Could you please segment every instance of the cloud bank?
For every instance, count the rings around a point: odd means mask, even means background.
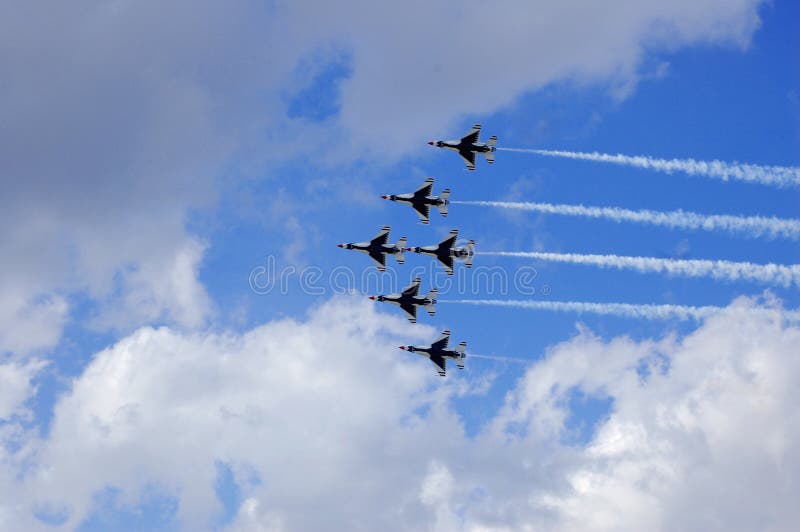
[[[173,518],[185,528],[208,528],[223,509],[214,492],[220,463],[229,467],[241,495],[227,524],[233,530],[389,529],[479,530],[483,529],[636,530],[791,530],[796,522],[800,472],[800,418],[794,414],[798,393],[800,328],[789,326],[774,314],[751,312],[755,302],[743,298],[687,336],[638,341],[623,337],[604,339],[581,327],[574,338],[553,346],[541,358],[537,352],[498,410],[474,436],[466,435],[457,409],[464,395],[487,393],[487,362],[473,361],[466,372],[441,381],[428,361],[396,350],[397,341],[430,339],[436,332],[380,313],[362,301],[345,298],[325,303],[302,322],[281,319],[240,335],[214,335],[144,328],[98,354],[57,405],[49,432],[43,440],[29,434],[15,450],[4,446],[1,516],[4,528],[37,527],[30,509],[57,509],[55,521],[69,529],[99,510],[99,495],[112,488],[119,491],[118,508],[134,509],[154,492],[176,502]],[[582,442],[575,440],[571,399],[575,394],[611,404]]]

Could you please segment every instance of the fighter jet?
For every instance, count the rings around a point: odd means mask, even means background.
[[[448,236],[437,245],[406,248],[406,251],[431,255],[437,258],[444,266],[448,275],[453,275],[454,259],[464,260],[467,268],[471,268],[474,252],[475,243],[472,239],[465,246],[457,247],[455,243],[458,236],[458,229],[453,229]]]
[[[417,306],[424,306],[431,317],[435,314],[435,308],[437,292],[436,287],[423,297],[418,296],[421,280],[418,276],[413,282],[400,293],[394,294],[374,296],[369,297],[372,301],[386,302],[397,305],[407,313],[409,321],[412,323],[417,323]]]
[[[423,224],[429,224],[429,211],[431,206],[437,207],[443,217],[447,217],[447,209],[449,202],[450,189],[444,189],[439,196],[431,196],[434,179],[429,176],[418,190],[412,193],[393,195],[386,195],[380,196],[384,199],[408,204],[412,206]]]
[[[496,148],[497,136],[493,136],[485,143],[479,142],[479,135],[481,128],[481,124],[475,124],[470,132],[465,136],[459,140],[435,141],[429,141],[428,144],[458,152],[465,162],[468,170],[475,171],[475,161],[476,153],[483,153],[488,163],[494,163],[494,155]]]
[[[405,249],[404,247],[407,241],[406,237],[402,237],[396,244],[392,245],[387,244],[389,236],[390,226],[384,226],[378,234],[373,239],[368,242],[338,244],[338,247],[346,249],[360,251],[368,254],[376,263],[379,271],[384,272],[386,268],[385,262],[386,258],[386,254],[392,254],[395,258],[398,264],[404,264],[404,258],[403,253]]]
[[[446,373],[446,359],[450,358],[455,361],[458,369],[464,369],[464,363],[466,356],[466,342],[462,342],[454,349],[447,349],[450,334],[450,330],[445,330],[439,338],[429,346],[425,347],[405,346],[399,346],[400,349],[408,351],[412,353],[417,353],[430,359],[433,364],[437,366],[437,370],[440,376],[444,377]]]

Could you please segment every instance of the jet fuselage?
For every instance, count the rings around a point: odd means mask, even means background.
[[[464,365],[464,361],[466,354],[453,349],[441,349],[430,346],[425,347],[407,346],[402,346],[399,348],[409,352],[418,354],[433,360],[437,358],[454,360],[459,368],[463,369]]]
[[[398,293],[399,294],[394,294],[374,296],[374,300],[381,302],[386,302],[400,306],[407,305],[422,306],[435,305],[437,300],[433,298],[406,295]]]
[[[449,248],[434,245],[430,246],[406,248],[407,251],[412,251],[415,253],[419,253],[431,255],[441,258],[451,257],[463,260],[473,255],[474,253],[469,251],[466,247],[461,247]]]
[[[469,142],[464,142],[461,140],[449,140],[445,141],[433,141],[432,144],[437,147],[443,148],[458,152],[473,152],[480,153],[493,152],[497,149],[493,146],[490,146],[482,142],[477,142],[473,143]]]
[[[382,244],[374,244],[371,242],[361,242],[359,243],[350,243],[339,245],[345,249],[360,251],[366,253],[380,253],[393,254],[404,250],[396,245]]]
[[[385,199],[410,205],[428,205],[432,206],[447,205],[449,204],[449,200],[434,196],[417,196],[411,192],[407,194],[392,195],[384,196]]]

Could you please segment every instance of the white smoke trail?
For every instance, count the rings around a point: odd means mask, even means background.
[[[526,149],[516,148],[497,148],[497,150],[530,153],[546,156],[595,161],[655,170],[667,173],[680,171],[690,175],[704,176],[724,180],[738,180],[746,182],[783,187],[800,185],[800,167],[773,166],[737,163],[728,163],[716,160],[710,161],[699,161],[692,159],[659,159],[646,156],[630,156],[619,154],[606,154],[595,152],[576,152],[560,150]]]
[[[673,319],[698,321],[726,310],[724,307],[708,306],[691,306],[664,304],[660,305],[652,304],[600,303],[569,301],[502,300],[501,300],[441,300],[440,303],[448,303],[472,305],[519,308],[560,312],[585,313],[652,320],[666,320]],[[747,310],[752,313],[767,314],[793,321],[800,321],[800,311],[782,311],[764,307]]]
[[[613,207],[596,207],[577,205],[525,202],[475,201],[450,201],[454,204],[471,205],[523,210],[551,214],[578,216],[607,219],[618,222],[634,222],[654,225],[677,229],[717,231],[725,231],[755,238],[763,236],[770,238],[781,237],[795,240],[800,238],[800,220],[757,216],[747,217],[727,215],[705,215],[681,210],[668,212],[645,210],[632,210]]]
[[[508,362],[526,364],[532,363],[534,361],[527,359],[514,357],[474,354],[470,353],[467,355],[467,359],[472,358],[476,358]]]
[[[735,262],[719,260],[699,260],[669,259],[650,257],[563,253],[529,252],[481,252],[475,254],[532,258],[547,261],[566,263],[585,264],[618,269],[631,269],[641,273],[652,272],[691,277],[710,277],[715,279],[729,281],[746,280],[787,287],[793,284],[800,286],[800,265],[757,264],[746,262]]]

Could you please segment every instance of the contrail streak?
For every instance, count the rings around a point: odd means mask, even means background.
[[[452,204],[470,205],[522,210],[551,214],[577,216],[611,220],[617,222],[631,222],[655,225],[675,229],[722,231],[741,234],[748,237],[756,237],[800,239],[800,220],[757,216],[746,217],[729,215],[705,215],[681,210],[666,212],[647,210],[632,210],[614,207],[597,207],[577,205],[525,202],[480,201],[451,201]]]
[[[502,300],[501,300],[440,300],[439,303],[447,303],[486,306],[521,308],[525,309],[575,313],[586,313],[652,320],[666,320],[673,319],[698,321],[724,311],[726,307],[706,306],[691,306],[664,304],[660,305],[652,304],[600,303],[569,301]],[[768,308],[748,309],[754,313],[770,313],[794,321],[800,320],[800,311],[780,311]]]
[[[800,265],[757,264],[746,262],[735,262],[720,260],[699,260],[669,259],[650,257],[566,253],[527,252],[480,252],[481,255],[488,255],[530,258],[555,262],[592,265],[609,268],[622,269],[630,269],[643,273],[653,272],[692,277],[709,277],[720,280],[733,281],[743,280],[787,287],[793,284],[800,285]]]
[[[512,148],[496,148],[505,151],[531,153],[546,156],[603,162],[646,169],[651,169],[667,173],[678,171],[694,176],[703,176],[719,179],[724,181],[733,180],[782,187],[795,186],[800,185],[800,167],[773,166],[737,163],[729,163],[717,160],[709,161],[699,161],[692,159],[660,159],[647,156],[631,156],[619,154],[606,154],[595,152],[578,152],[559,150],[529,149]]]
[[[493,360],[507,362],[519,363],[524,364],[528,364],[534,362],[531,360],[522,358],[501,356],[488,355],[484,355],[468,353],[467,355],[467,359],[472,358],[476,358]]]

